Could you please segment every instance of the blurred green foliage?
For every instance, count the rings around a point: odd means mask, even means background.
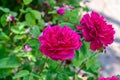
[[[96,58],[98,56],[91,57],[91,54],[97,54],[89,50],[89,43],[87,43],[83,41],[83,45],[81,49],[77,51],[76,52],[75,57],[73,60],[65,61],[67,62],[62,62],[62,67],[61,65],[60,67],[61,63],[60,61],[54,61],[50,59],[45,57],[39,50],[40,45],[38,39],[39,34],[40,36],[42,32],[45,27],[45,23],[50,22],[54,25],[59,24],[62,26],[66,25],[71,27],[74,30],[76,30],[74,26],[79,25],[79,20],[80,20],[83,13],[89,11],[86,8],[79,5],[80,2],[84,2],[81,0],[0,0],[0,80],[69,80],[70,76],[75,78],[75,80],[83,80],[78,77],[78,75],[75,71],[77,67],[81,68],[86,72],[88,77],[92,77],[96,80],[99,74],[98,73],[99,67],[100,69],[99,63]],[[56,7],[61,7],[63,3],[67,5],[71,5],[75,8],[73,11],[67,10],[65,15],[58,15],[56,11]],[[26,44],[28,44],[32,49],[32,51],[28,52],[24,50]],[[14,21],[7,21],[7,19],[9,15],[13,15],[15,19]],[[30,33],[26,33],[26,29],[30,29]],[[44,10],[45,15],[41,14]],[[35,37],[33,39],[32,35],[33,36]]]

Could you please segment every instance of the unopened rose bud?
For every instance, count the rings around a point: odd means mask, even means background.
[[[25,31],[27,34],[30,33],[30,28],[27,28],[29,29],[25,29],[27,30]]]
[[[14,16],[10,14],[7,18],[7,20],[5,20],[9,22],[10,21],[14,21],[15,19],[15,17]]]
[[[29,45],[25,45],[25,46],[24,50],[29,52],[33,50],[32,49]]]
[[[65,14],[65,10],[67,10],[63,7],[59,8],[58,7],[57,12],[60,16],[61,15]]]

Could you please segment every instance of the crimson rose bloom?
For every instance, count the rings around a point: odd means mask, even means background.
[[[94,51],[97,50],[101,49],[100,48],[108,46],[108,44],[109,44],[113,43],[114,39],[114,36],[115,32],[113,28],[112,29],[112,25],[106,23],[106,21],[105,21],[103,16],[101,16],[97,13],[96,12],[92,12],[89,16],[89,14],[85,14],[81,20],[80,22],[81,26],[76,26],[76,27],[78,30],[82,30],[82,34],[85,40],[86,41],[90,42],[90,49]]]
[[[98,80],[118,80],[120,79],[114,76],[111,76],[113,77],[107,78],[100,77]]]
[[[82,43],[80,41],[80,37],[78,33],[74,31],[69,27],[65,26],[63,28],[58,25],[55,26],[51,27],[49,27],[45,28],[42,35],[40,37],[39,35],[39,40],[41,44],[40,49],[41,52],[45,55],[50,57],[51,59],[56,60],[60,60],[64,61],[64,60],[73,58],[74,56],[74,50],[78,50],[82,45]]]
[[[66,8],[62,7],[57,9],[57,13],[61,15],[65,14],[66,10]]]

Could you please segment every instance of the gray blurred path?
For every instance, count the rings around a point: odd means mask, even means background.
[[[91,0],[88,4],[87,2],[88,7],[92,10],[99,12],[103,15],[104,15],[108,22],[113,24],[113,26],[116,32],[115,36],[115,40],[114,43],[107,48],[107,53],[105,54],[101,54],[99,57],[99,61],[100,59],[101,64],[103,67],[103,71],[101,73],[102,76],[107,77],[118,74],[120,74],[120,0]]]

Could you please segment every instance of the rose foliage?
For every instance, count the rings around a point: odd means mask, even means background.
[[[0,0],[0,80],[85,80],[82,78],[86,78],[88,80],[119,80],[117,76],[114,76],[110,78],[106,78],[100,77],[100,69],[102,69],[99,62],[97,58],[99,54],[104,54],[103,51],[105,51],[108,46],[114,42],[114,36],[115,32],[113,26],[106,21],[104,17],[97,12],[93,11],[90,11],[86,4],[87,1],[83,0]]]

